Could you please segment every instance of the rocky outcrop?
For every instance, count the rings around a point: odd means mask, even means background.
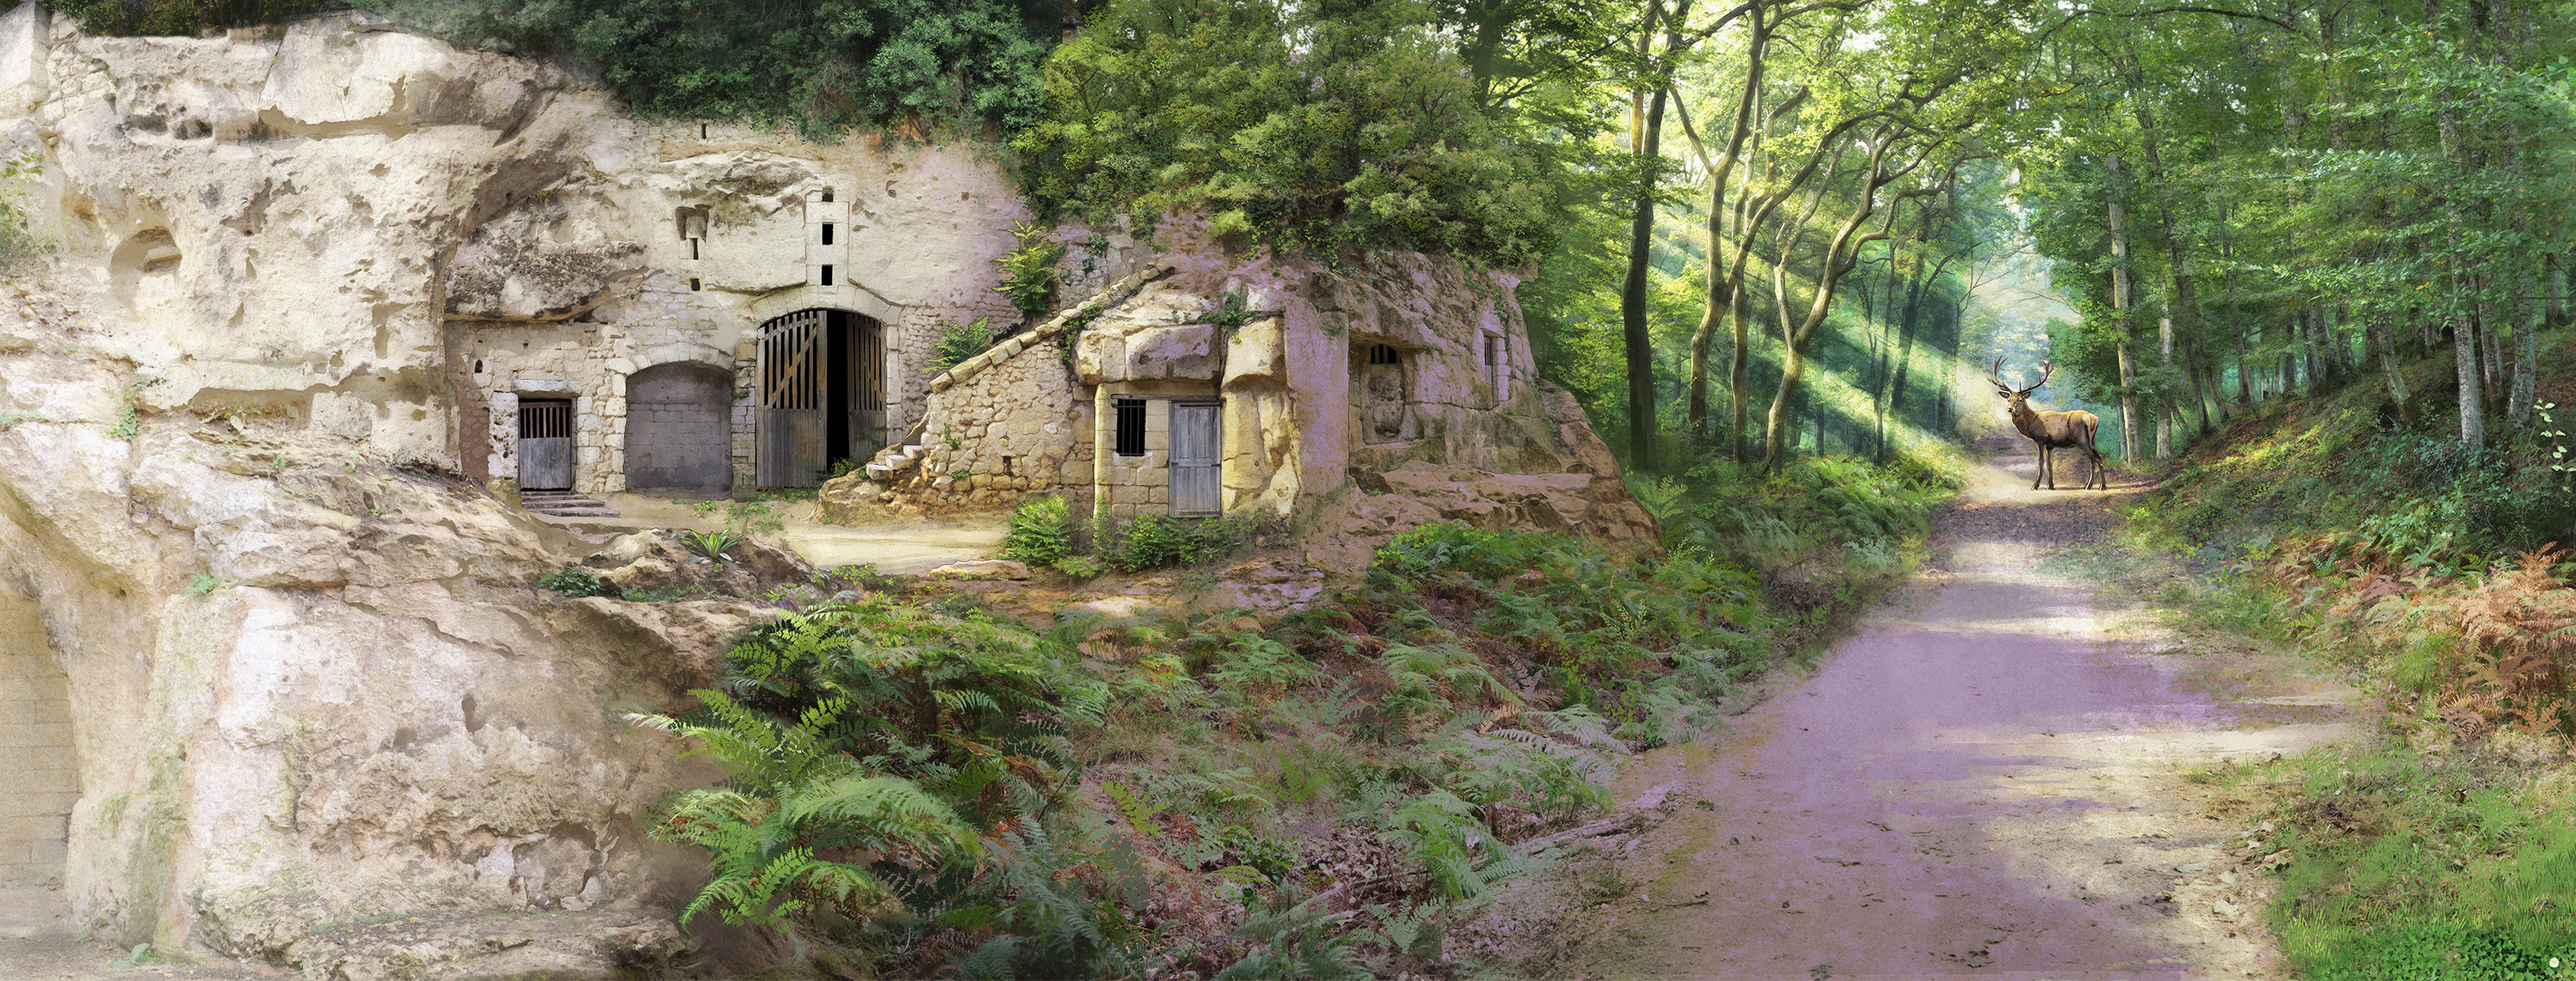
[[[367,27],[350,14],[224,38],[89,38],[25,3],[0,18],[0,155],[34,154],[43,171],[7,190],[56,253],[0,277],[0,586],[37,627],[7,633],[60,673],[78,769],[51,873],[88,929],[119,946],[151,942],[171,955],[235,957],[337,978],[485,974],[600,975],[668,959],[681,942],[668,911],[698,873],[643,835],[643,813],[662,792],[711,779],[666,735],[625,724],[621,713],[685,709],[726,643],[771,610],[731,598],[654,603],[569,598],[531,588],[534,578],[600,549],[515,509],[460,473],[448,312],[550,326],[613,305],[650,277],[628,236],[545,210],[543,190],[605,174],[641,183],[651,162],[604,95],[542,65]],[[434,938],[393,929],[415,922],[483,924]]]

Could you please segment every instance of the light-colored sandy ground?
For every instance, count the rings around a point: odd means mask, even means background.
[[[140,966],[113,967],[123,954],[107,945],[83,940],[69,916],[59,892],[38,888],[0,889],[0,978],[9,981],[34,981],[122,979],[132,981],[164,977],[227,981],[280,976],[276,971],[258,972],[237,966],[185,965],[150,960]]]
[[[786,527],[776,538],[819,569],[872,562],[884,574],[915,574],[953,562],[994,556],[1007,530],[1005,515],[994,514],[940,521],[901,519],[883,524],[854,527],[814,522],[812,502],[779,502],[771,505]],[[710,530],[722,527],[721,519],[697,515],[693,502],[623,493],[593,495],[620,513],[615,518],[546,518],[553,523],[585,529],[633,529],[656,528]]]
[[[2031,456],[1996,458],[1976,473],[1963,505],[1943,520],[1925,582],[1881,607],[1801,685],[1752,710],[1715,745],[1662,751],[1623,774],[1620,800],[1651,784],[1671,781],[1687,804],[1615,863],[1624,894],[1580,912],[1561,971],[1588,977],[1917,979],[2280,978],[2259,917],[2270,881],[2225,853],[2245,831],[2238,792],[2183,779],[2189,768],[2288,754],[2351,735],[2347,687],[2308,674],[2299,662],[2237,644],[2181,641],[2140,604],[2100,598],[2094,585],[2038,571],[2044,550],[2098,537],[2111,523],[2105,507],[2130,492],[2030,491]]]

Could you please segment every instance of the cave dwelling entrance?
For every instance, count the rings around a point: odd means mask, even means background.
[[[757,487],[817,487],[840,462],[855,467],[888,442],[884,328],[874,318],[843,310],[807,309],[775,317],[759,327],[758,380],[754,470]]]

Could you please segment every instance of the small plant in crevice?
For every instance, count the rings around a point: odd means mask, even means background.
[[[32,214],[18,187],[22,178],[42,176],[43,158],[39,151],[29,150],[0,163],[0,272],[13,269],[39,256],[53,252],[57,246],[56,241],[33,230],[31,223]]]
[[[729,563],[734,560],[726,553],[743,540],[741,535],[726,529],[705,530],[681,530],[676,533],[678,539],[688,551],[707,561]]]
[[[1238,335],[1241,328],[1260,313],[1247,307],[1247,297],[1244,291],[1237,290],[1225,293],[1200,316],[1201,321],[1222,329],[1227,339],[1232,340]]]
[[[997,338],[988,318],[977,318],[971,322],[949,325],[943,329],[929,366],[925,369],[925,373],[932,374],[948,370],[990,347]]]
[[[728,551],[759,533],[775,533],[784,529],[784,521],[765,500],[745,501],[701,501],[693,509],[700,517],[721,519],[722,527],[711,530],[679,530],[673,534],[691,553],[710,561],[731,562]]]
[[[209,594],[222,585],[222,579],[207,573],[197,573],[190,576],[187,585],[183,591],[184,595],[196,596]]]
[[[161,384],[164,379],[156,378],[139,378],[124,386],[121,397],[117,421],[107,431],[111,438],[123,441],[130,441],[140,434],[142,409],[140,395],[145,389]]]
[[[588,597],[605,595],[611,587],[593,571],[576,566],[567,566],[560,569],[540,575],[535,582],[536,587],[563,595],[574,597]]]
[[[1008,298],[1023,314],[1034,315],[1046,310],[1056,283],[1056,265],[1068,249],[1067,244],[1043,240],[1049,229],[1033,223],[1022,223],[1012,230],[1020,246],[993,260],[1002,275],[1001,282],[992,289]]]

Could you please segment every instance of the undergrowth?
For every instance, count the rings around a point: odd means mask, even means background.
[[[1212,977],[1455,976],[1478,969],[1450,955],[1442,934],[1475,915],[1502,884],[1572,857],[1545,837],[1599,814],[1619,764],[1636,751],[1700,738],[1722,725],[1717,702],[1815,637],[1831,608],[1903,563],[1873,564],[1863,553],[1905,556],[1942,491],[1939,479],[1825,459],[1742,482],[1708,478],[1664,498],[1670,549],[1640,557],[1569,537],[1426,525],[1386,544],[1360,584],[1268,622],[1237,611],[1175,611],[1121,619],[1070,609],[1035,627],[989,614],[966,593],[917,592],[815,606],[746,635],[695,713],[637,721],[677,733],[728,769],[730,785],[674,795],[657,809],[656,836],[707,848],[714,877],[689,910],[793,935],[825,970],[873,976]],[[1166,519],[1093,529],[1053,498],[1034,498],[1014,516],[1007,550],[1027,562],[1142,566],[1240,549],[1242,528]],[[1783,542],[1749,543],[1676,508],[1773,508],[1799,523]],[[1823,591],[1779,605],[1773,584]]]
[[[2191,575],[2169,598],[2204,626],[2281,641],[2345,670],[2378,699],[2382,729],[2368,745],[2318,750],[2297,761],[2300,780],[2244,854],[2282,876],[2269,919],[2298,975],[2317,979],[2564,977],[2548,958],[2576,964],[2576,799],[2570,748],[2576,734],[2576,563],[2554,542],[2576,537],[2576,511],[2541,427],[2506,433],[2491,447],[2462,447],[2454,435],[2408,426],[2374,404],[2377,392],[2357,388],[2272,409],[2189,455],[2150,501],[2129,513],[2132,544],[2180,553]],[[2544,380],[2544,390],[2576,380],[2564,367]]]
[[[1765,609],[1751,573],[1695,550],[1631,561],[1570,538],[1429,526],[1387,545],[1362,586],[1269,624],[1231,611],[1121,620],[1070,614],[1043,631],[957,604],[882,596],[807,609],[745,636],[695,713],[637,720],[682,735],[734,777],[727,787],[678,793],[656,810],[656,836],[707,848],[715,877],[689,910],[792,933],[845,968],[887,976],[1137,977],[1147,970],[1243,977],[1420,972],[1439,964],[1437,936],[1505,881],[1549,862],[1514,846],[1595,813],[1620,759],[1641,748],[1694,738],[1718,725],[1709,702],[1774,661],[1792,624]]]

